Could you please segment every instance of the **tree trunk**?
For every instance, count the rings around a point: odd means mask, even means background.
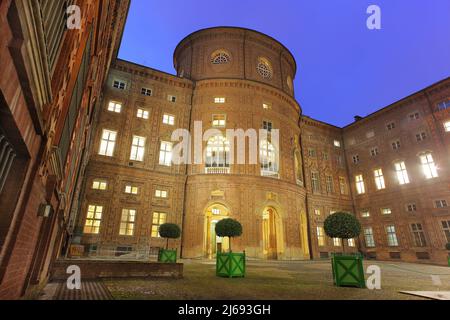
[[[168,250],[169,238],[167,238],[166,246],[166,250]]]
[[[232,252],[231,247],[231,237],[227,237],[229,238],[229,252],[231,253]]]
[[[345,250],[344,239],[341,239],[342,244],[343,254],[344,256]]]

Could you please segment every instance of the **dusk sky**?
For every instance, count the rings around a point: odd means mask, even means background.
[[[298,66],[296,80],[296,97],[303,109],[303,113],[316,119],[340,126],[351,124],[355,115],[365,116],[434,83],[450,76],[450,0],[276,0],[232,0],[224,1],[186,0],[133,0],[119,55],[123,59],[174,74],[172,55],[176,45],[187,35],[199,29],[217,26],[239,26],[257,30],[275,38],[285,45],[295,56]],[[378,5],[382,11],[382,30],[369,30],[365,24],[369,15],[365,12],[370,4]]]

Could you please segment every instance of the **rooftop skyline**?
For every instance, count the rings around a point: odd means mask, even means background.
[[[278,40],[292,52],[297,62],[298,69],[295,81],[296,95],[305,115],[338,126],[345,126],[352,123],[354,115],[365,116],[450,76],[450,1],[436,0],[431,3],[419,0],[407,1],[359,1],[345,0],[335,4],[325,0],[313,1],[240,1],[231,0],[215,8],[210,1],[199,0],[194,3],[178,0],[170,0],[150,5],[146,0],[133,0],[123,38],[119,58],[170,73],[175,75],[172,56],[176,46],[187,35],[200,29],[218,26],[233,26],[249,28],[266,34]],[[369,14],[365,13],[370,4],[377,4],[381,9],[381,30],[369,30],[365,24]]]

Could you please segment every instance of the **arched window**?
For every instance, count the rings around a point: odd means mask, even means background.
[[[228,159],[230,151],[230,144],[228,140],[224,137],[220,135],[212,136],[208,141],[206,151],[206,168],[229,168],[229,159]]]
[[[273,74],[272,68],[268,60],[264,58],[259,58],[257,68],[258,73],[264,78],[267,79],[271,79]]]
[[[263,176],[277,176],[279,171],[277,150],[275,148],[269,141],[265,139],[260,142],[260,157],[261,171]]]
[[[213,54],[211,58],[211,63],[215,65],[226,64],[230,62],[230,56],[227,52],[223,51],[218,51]]]

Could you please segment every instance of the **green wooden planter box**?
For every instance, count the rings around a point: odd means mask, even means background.
[[[226,277],[230,278],[237,277],[245,277],[246,267],[246,260],[245,253],[217,253],[216,264],[216,275],[220,277]]]
[[[336,255],[332,254],[332,260],[331,258],[334,283],[337,286],[352,286],[361,288],[365,288],[365,276],[363,266],[363,257],[360,255]]]
[[[177,250],[172,250],[160,249],[159,251],[158,258],[158,262],[165,263],[176,263],[177,261]]]

